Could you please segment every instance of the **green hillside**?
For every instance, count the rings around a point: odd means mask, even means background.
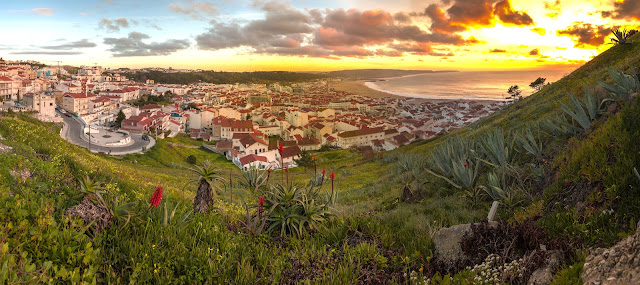
[[[640,139],[640,100],[634,97],[607,102],[610,95],[600,86],[593,96],[584,96],[583,87],[595,87],[598,81],[613,83],[609,67],[631,74],[632,67],[640,67],[640,38],[636,35],[634,44],[614,46],[569,75],[539,92],[461,130],[369,158],[355,150],[316,152],[318,172],[328,169],[318,193],[306,186],[313,177],[314,167],[299,167],[288,173],[273,171],[267,183],[256,191],[240,184],[242,174],[224,158],[198,147],[200,143],[185,137],[161,140],[148,153],[121,157],[96,156],[59,138],[60,125],[39,122],[25,115],[0,114],[0,283],[100,283],[205,284],[232,283],[247,284],[284,283],[341,284],[413,284],[430,277],[434,283],[447,283],[440,276],[453,273],[455,283],[471,284],[478,273],[464,268],[443,268],[434,254],[433,235],[441,228],[463,223],[478,222],[485,218],[493,200],[502,202],[497,216],[508,223],[500,225],[515,232],[537,232],[534,246],[543,241],[564,253],[558,282],[577,282],[586,248],[609,246],[635,230],[635,224],[640,218],[640,176],[637,180],[632,168],[640,166],[637,144]],[[195,177],[188,156],[194,156],[198,165],[209,160],[225,181],[212,183],[217,194],[207,214],[193,214],[192,207],[198,183],[185,185]],[[111,217],[103,233],[99,231],[100,223],[85,224],[81,219],[71,219],[66,211],[77,205],[100,205],[102,200]],[[569,93],[574,92],[583,103],[580,108],[604,102],[602,109],[585,122],[571,117],[566,110],[581,114]],[[165,189],[159,207],[150,207],[150,199],[158,185]],[[332,200],[330,176],[334,171],[336,196]],[[554,126],[566,126],[566,133],[543,123],[544,118]],[[520,251],[532,250],[529,246],[514,246]],[[282,187],[288,179],[296,186]],[[267,197],[259,208],[259,197]],[[234,177],[230,190],[228,176]],[[523,140],[535,145],[526,148]],[[508,282],[524,282],[516,277]]]

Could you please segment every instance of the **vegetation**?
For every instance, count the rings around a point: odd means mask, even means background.
[[[121,75],[139,82],[144,82],[149,79],[161,84],[193,84],[201,82],[206,83],[223,84],[246,83],[259,83],[264,84],[280,82],[306,82],[327,77],[321,74],[314,74],[294,72],[274,71],[238,72],[208,71],[167,73],[159,71],[150,71],[148,72],[125,73]]]
[[[115,122],[117,127],[120,128],[122,124],[122,122],[126,117],[122,110],[120,110],[117,115]]]
[[[135,106],[142,106],[150,104],[165,105],[172,104],[173,102],[169,99],[174,95],[168,94],[155,96],[155,95],[146,94],[141,96],[138,100],[134,101],[129,101],[128,103]]]
[[[509,87],[507,94],[508,93],[510,97],[505,99],[510,99],[513,103],[521,98],[522,89],[521,91],[518,85],[514,85]]]
[[[546,78],[539,77],[533,82],[532,82],[529,86],[537,91],[539,91],[545,86]]]
[[[367,159],[356,150],[321,150],[315,154],[318,174],[299,167],[286,172],[278,170],[242,173],[223,156],[198,148],[184,148],[203,144],[184,136],[160,140],[147,153],[115,157],[93,154],[59,138],[60,125],[40,122],[24,114],[0,115],[0,145],[0,166],[0,283],[197,283],[312,283],[347,284],[431,282],[469,284],[504,261],[520,265],[524,276],[534,268],[541,245],[562,251],[561,269],[554,282],[558,284],[577,281],[584,261],[583,249],[609,246],[635,231],[635,224],[640,218],[640,182],[637,171],[640,161],[637,143],[640,139],[638,84],[631,67],[640,66],[640,42],[614,46],[565,78],[464,129]],[[434,255],[433,235],[442,227],[484,220],[492,201],[500,200],[498,231],[479,225],[464,241],[478,268],[440,268]],[[104,208],[112,223],[99,232],[96,223],[66,213],[80,206]],[[522,282],[525,277],[501,275],[501,282]],[[200,165],[189,165],[185,160],[192,154]],[[530,264],[519,258],[530,255]]]

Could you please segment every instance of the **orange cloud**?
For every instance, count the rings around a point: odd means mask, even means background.
[[[556,34],[559,36],[564,36],[571,37],[575,43],[575,47],[586,47],[588,46],[597,47],[604,44],[607,36],[612,33],[610,29],[617,29],[617,26],[612,27],[603,25],[593,25],[588,23],[576,22],[572,26],[565,28],[567,29],[557,31]]]

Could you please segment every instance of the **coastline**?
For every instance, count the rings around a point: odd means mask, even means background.
[[[472,98],[447,98],[427,97],[416,94],[408,94],[396,93],[381,89],[372,88],[369,83],[374,83],[378,80],[385,80],[389,78],[376,78],[378,79],[356,80],[346,80],[331,84],[334,89],[359,95],[374,98],[384,98],[407,99],[413,99],[420,103],[434,103],[451,102],[455,101],[460,102],[474,102],[486,104],[491,104],[504,101],[498,100]]]

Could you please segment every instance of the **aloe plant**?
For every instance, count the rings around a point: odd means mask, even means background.
[[[495,201],[502,201],[506,196],[506,186],[502,178],[502,182],[495,173],[492,172],[487,175],[487,185],[479,186]]]
[[[638,78],[636,70],[633,68],[631,74],[626,74],[621,71],[611,69],[607,69],[613,81],[613,84],[609,84],[605,82],[598,82],[598,84],[608,91],[610,95],[612,100],[616,101],[629,100],[632,94],[638,93],[640,86],[640,81]]]
[[[580,129],[569,122],[564,115],[559,115],[554,117],[541,119],[541,123],[552,135],[556,137],[560,137],[568,135],[572,135],[580,132]]]
[[[522,133],[516,135],[516,140],[519,146],[527,152],[533,155],[537,161],[542,161],[543,155],[543,142],[539,135],[537,141],[533,133],[532,129],[530,127],[525,129]],[[538,133],[540,135],[539,130]]]
[[[634,170],[633,170],[635,175],[639,182],[640,180],[640,174],[636,168],[634,166]]]
[[[426,171],[435,176],[441,178],[447,182],[454,187],[460,189],[469,189],[474,188],[477,176],[478,176],[478,171],[481,167],[481,163],[479,159],[475,159],[474,163],[470,163],[463,160],[452,160],[453,163],[450,165],[451,169],[452,176],[450,178],[439,174],[427,168]]]
[[[633,31],[624,29],[622,30],[618,29],[616,30],[611,30],[613,34],[614,37],[610,38],[612,44],[617,45],[623,45],[631,42],[628,41],[633,34]]]
[[[252,166],[248,170],[243,172],[239,184],[247,188],[251,191],[256,192],[261,187],[266,184],[268,177],[268,172],[265,170],[261,170],[256,166]]]

